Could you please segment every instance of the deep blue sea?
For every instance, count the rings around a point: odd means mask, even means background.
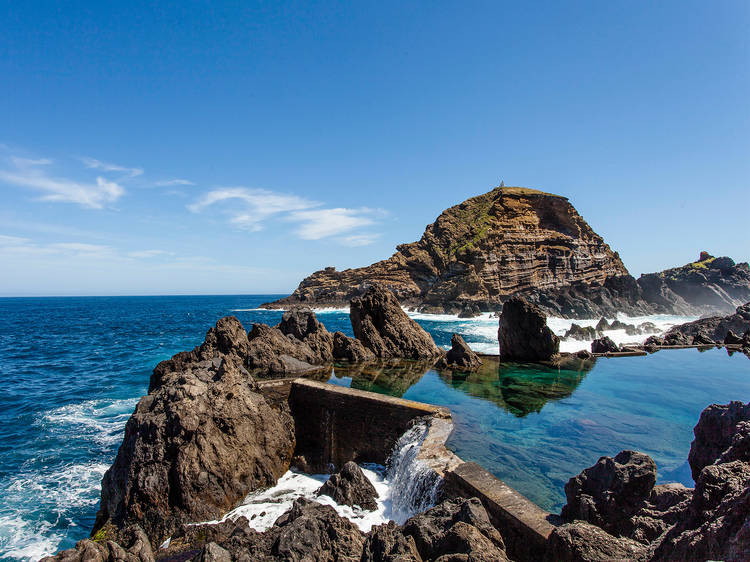
[[[278,297],[273,295],[228,296],[38,298],[0,299],[0,375],[5,385],[0,398],[0,560],[32,559],[69,547],[88,535],[98,507],[100,479],[116,455],[125,424],[139,397],[146,392],[151,371],[158,362],[202,342],[207,329],[221,316],[235,314],[248,330],[253,322],[277,323],[282,312],[257,310],[259,304]],[[600,458],[627,448],[648,452],[658,463],[660,480],[691,483],[686,459],[698,415],[707,404],[750,399],[750,362],[745,356],[714,349],[702,353],[695,350],[664,351],[646,357],[601,359],[588,369],[553,370],[530,366],[489,363],[478,373],[463,378],[424,370],[384,369],[356,373],[337,367],[329,381],[451,407],[456,428],[448,444],[465,460],[475,460],[546,509],[558,510],[564,499],[562,487],[568,479]],[[452,332],[460,332],[477,349],[492,349],[496,319],[460,320],[447,316],[414,315],[440,345],[448,346]],[[346,311],[328,311],[318,315],[330,331],[339,330],[352,335]]]

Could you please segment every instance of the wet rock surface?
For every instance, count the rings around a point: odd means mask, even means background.
[[[346,336],[343,332],[338,331],[333,334],[333,354],[334,360],[354,362],[364,362],[376,359],[375,355],[362,344],[359,340]]]
[[[499,323],[498,337],[500,357],[505,360],[534,361],[544,361],[554,358],[559,352],[559,339],[546,324],[546,315],[536,306],[519,297],[513,297],[504,303]]]
[[[350,316],[355,337],[378,358],[392,358],[399,357],[413,359],[424,359],[438,356],[440,352],[429,334],[403,311],[398,301],[391,291],[378,285],[373,285],[360,297],[356,297],[351,301]]]
[[[481,358],[474,352],[470,348],[459,334],[453,333],[451,340],[452,347],[446,354],[439,359],[436,365],[439,368],[447,368],[469,372],[478,369],[482,364]]]
[[[349,461],[337,472],[332,475],[316,493],[318,495],[327,495],[340,504],[351,506],[357,506],[370,511],[377,509],[376,499],[378,495],[377,491],[356,463]]]

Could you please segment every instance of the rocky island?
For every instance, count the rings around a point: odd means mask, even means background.
[[[661,272],[642,275],[638,280],[631,276],[619,256],[589,225],[565,197],[527,188],[502,186],[447,209],[427,228],[419,241],[400,245],[392,257],[366,267],[341,271],[329,266],[305,278],[291,296],[263,305],[268,308],[287,308],[296,304],[323,307],[342,307],[361,294],[375,282],[393,292],[403,305],[428,312],[470,315],[483,311],[499,311],[510,296],[519,295],[538,305],[549,315],[568,318],[590,318],[621,313],[644,315],[657,313],[694,314],[729,311],[750,300],[750,267],[726,257],[716,258],[704,252],[696,262]]]

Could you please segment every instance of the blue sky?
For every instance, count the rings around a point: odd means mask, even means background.
[[[290,2],[184,2],[169,7],[150,2],[1,2],[0,7],[0,295],[245,293],[288,292],[308,273],[331,264],[341,268],[365,265],[390,256],[398,243],[416,240],[442,209],[504,182],[564,194],[637,275],[694,260],[701,249],[747,261],[750,233],[750,4],[744,0],[710,2]]]

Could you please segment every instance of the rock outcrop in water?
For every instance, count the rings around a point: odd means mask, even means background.
[[[403,311],[398,301],[391,291],[378,285],[372,285],[362,296],[352,299],[350,307],[350,315],[352,326],[356,339],[379,358],[395,358],[424,359],[438,356],[440,352],[429,334]]]
[[[543,361],[551,359],[559,353],[559,339],[546,324],[546,317],[540,309],[519,297],[511,297],[503,306],[499,322],[498,338],[499,342],[499,353],[502,360],[533,361]]]
[[[426,230],[418,242],[400,245],[393,257],[364,268],[337,271],[331,267],[319,271],[302,281],[291,296],[266,306],[286,307],[292,304],[312,304],[328,306],[345,306],[351,299],[360,295],[374,282],[389,288],[407,306],[437,307],[441,311],[470,314],[475,308],[496,311],[509,296],[526,291],[543,291],[578,283],[602,285],[609,278],[628,274],[620,259],[575,210],[565,197],[519,187],[503,187],[469,199],[443,212]]]
[[[680,334],[684,340],[694,345],[720,343],[731,343],[740,344],[743,340],[724,342],[731,331],[736,338],[738,334],[743,334],[750,330],[750,302],[743,305],[738,306],[733,314],[725,316],[713,316],[672,327],[664,336],[665,339],[673,338]]]
[[[451,340],[451,349],[443,356],[438,361],[436,365],[438,368],[451,369],[467,372],[476,371],[482,364],[482,359],[474,352],[470,348],[459,334],[453,333]]]
[[[750,404],[734,402],[724,406],[712,405],[704,411],[694,430],[695,436],[689,459],[696,485],[694,490],[675,484],[654,485],[657,468],[648,456],[630,451],[623,451],[613,459],[604,456],[595,466],[585,470],[566,485],[567,503],[562,512],[564,518],[575,521],[555,528],[548,542],[548,560],[599,560],[612,559],[645,560],[716,560],[741,561],[750,559]]]
[[[317,492],[317,495],[326,495],[332,498],[337,504],[352,506],[356,505],[371,511],[377,509],[376,499],[378,494],[374,487],[356,463],[349,461],[337,472],[332,475]]]

